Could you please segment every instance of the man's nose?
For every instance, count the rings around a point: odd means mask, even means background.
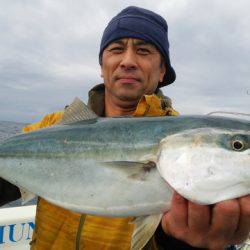
[[[131,48],[127,48],[124,52],[122,56],[122,59],[120,65],[123,69],[136,69],[137,67],[137,57],[135,51]]]

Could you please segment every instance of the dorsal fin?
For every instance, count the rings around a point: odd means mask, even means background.
[[[91,110],[90,110],[88,106],[78,98],[76,97],[72,103],[67,107],[64,113],[60,123],[62,125],[74,123],[79,121],[95,119],[99,117]]]

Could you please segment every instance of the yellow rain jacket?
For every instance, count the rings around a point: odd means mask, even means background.
[[[130,249],[131,236],[134,228],[133,224],[129,223],[134,218],[109,218],[87,215],[83,215],[66,210],[57,206],[53,205],[41,198],[38,201],[35,224],[35,228],[31,245],[31,250],[71,250],[80,249],[95,250],[99,249],[108,250],[123,250]],[[152,116],[179,115],[171,106],[171,100],[163,95],[159,89],[155,95],[144,96],[139,103],[133,116]],[[89,100],[88,105],[98,116],[104,116],[104,85],[98,85],[89,92]],[[63,115],[64,111],[60,111],[46,115],[41,121],[24,127],[22,131],[27,132],[54,125],[60,121]],[[153,237],[148,243],[145,249],[157,249]]]

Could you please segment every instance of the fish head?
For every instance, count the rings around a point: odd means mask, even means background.
[[[249,130],[231,130],[212,128],[199,128],[185,131],[181,133],[173,134],[163,139],[160,143],[157,159],[157,167],[162,177],[167,181],[170,186],[187,199],[199,204],[213,204],[225,200],[244,196],[250,194],[250,134]]]

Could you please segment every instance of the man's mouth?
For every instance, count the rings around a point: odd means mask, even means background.
[[[137,83],[141,81],[140,78],[135,77],[131,76],[120,76],[122,77],[117,77],[117,81],[118,80],[122,83],[133,84]]]

